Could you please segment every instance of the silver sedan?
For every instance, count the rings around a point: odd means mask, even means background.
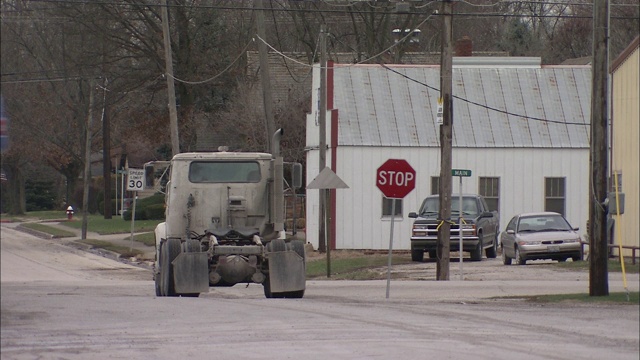
[[[513,259],[517,265],[525,265],[527,260],[546,259],[565,261],[570,258],[574,261],[580,261],[583,257],[582,245],[580,236],[577,232],[579,228],[573,228],[562,215],[554,212],[541,212],[537,213],[526,213],[517,215],[513,217],[500,237],[503,264],[510,265]]]

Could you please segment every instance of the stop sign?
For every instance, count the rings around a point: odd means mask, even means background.
[[[389,159],[377,169],[376,180],[376,184],[377,186],[387,198],[403,198],[415,188],[415,171],[405,160],[399,159]]]

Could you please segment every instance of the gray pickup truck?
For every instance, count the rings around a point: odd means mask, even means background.
[[[460,213],[460,195],[454,195],[451,202],[450,251],[459,251],[459,217],[462,216],[463,252],[470,252],[471,261],[482,261],[482,250],[485,249],[487,258],[496,258],[497,254],[499,227],[499,216],[497,211],[490,211],[485,199],[481,195],[473,194],[462,194],[462,213]],[[438,231],[442,222],[439,218],[439,195],[430,195],[423,201],[418,213],[414,212],[409,213],[409,218],[414,218],[411,239],[411,253],[413,261],[422,262],[424,257],[424,252],[428,253],[430,258],[436,258]]]

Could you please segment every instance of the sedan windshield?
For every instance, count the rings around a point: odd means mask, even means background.
[[[534,232],[557,231],[572,231],[572,229],[568,222],[559,214],[553,215],[541,215],[524,217],[520,218],[517,232]]]

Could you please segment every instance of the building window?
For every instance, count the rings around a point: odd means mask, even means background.
[[[557,212],[563,215],[565,214],[565,178],[545,178],[545,211]]]
[[[392,215],[392,207],[393,199],[392,199],[384,197],[382,199],[382,213],[383,217],[390,216]],[[395,212],[394,216],[397,217],[402,217],[402,209],[403,199],[395,199]]]
[[[439,176],[434,176],[432,177],[431,178],[431,195],[434,195],[439,194],[440,179]]]
[[[479,194],[484,197],[488,206],[491,211],[499,211],[499,193],[500,195],[499,178],[497,177],[479,177]]]

